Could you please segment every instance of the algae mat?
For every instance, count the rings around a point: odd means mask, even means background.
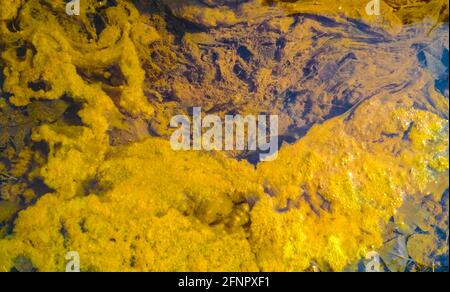
[[[66,14],[66,1],[0,0],[0,271],[65,271],[68,254],[78,254],[82,271],[360,271],[372,266],[375,254],[380,271],[448,271],[448,97],[448,2],[440,0],[381,0],[380,15],[368,15],[365,1],[301,1],[223,0],[101,1],[81,0],[80,16]],[[205,113],[223,117],[228,114],[257,115],[263,113],[278,116],[280,150],[276,161],[260,162],[256,151],[173,151],[170,142],[170,119],[177,114],[189,115],[194,107],[201,107]]]

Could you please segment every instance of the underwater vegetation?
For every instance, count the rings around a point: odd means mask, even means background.
[[[383,0],[381,16],[366,16],[364,1],[344,0],[287,1],[239,0],[83,1],[79,17],[65,14],[65,1],[29,0],[0,0],[0,271],[65,271],[67,252],[79,252],[83,271],[364,271],[367,253],[378,252],[385,271],[448,271],[449,106],[448,77],[448,1],[439,0]],[[174,151],[169,144],[171,116],[188,114],[193,107],[201,107],[210,115],[275,113],[280,119],[280,153],[274,162],[259,162],[253,151],[218,152]]]

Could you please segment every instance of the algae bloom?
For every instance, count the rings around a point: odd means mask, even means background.
[[[80,271],[267,271],[361,271],[371,264],[367,254],[380,256],[382,271],[448,271],[448,236],[449,180],[448,1],[438,0],[380,0],[380,15],[366,15],[366,1],[165,0],[107,1],[81,0],[80,15],[67,15],[64,0],[0,0],[0,271],[66,271],[68,254],[77,253]],[[228,115],[273,115],[280,121],[277,136],[280,150],[275,161],[260,161],[261,154],[250,147],[233,151],[206,151],[175,151],[170,144],[172,116],[190,116],[194,108],[202,108],[206,114],[223,118]]]

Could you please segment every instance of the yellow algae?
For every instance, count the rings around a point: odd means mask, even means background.
[[[419,265],[431,265],[430,258],[446,253],[435,234],[420,236],[415,229],[433,233],[436,225],[445,231],[445,210],[437,206],[443,189],[448,189],[448,100],[432,87],[435,77],[419,66],[414,45],[430,40],[421,33],[439,23],[448,11],[448,5],[441,0],[419,1],[412,7],[401,1],[383,1],[383,19],[366,16],[362,4],[355,1],[250,1],[164,1],[157,3],[118,1],[116,6],[89,0],[79,17],[68,17],[64,11],[64,1],[15,1],[8,5],[2,0],[0,17],[1,79],[0,115],[0,270],[64,271],[67,251],[79,252],[82,271],[343,271],[371,252],[381,250],[391,228],[411,237],[407,244],[411,256]],[[280,132],[292,145],[283,145],[277,161],[254,166],[244,161],[238,162],[230,156],[249,158],[242,153],[174,152],[164,138],[171,134],[167,123],[174,114],[185,113],[193,106],[201,106],[209,112],[223,114],[236,111],[242,114],[269,112],[280,115]],[[419,24],[415,35],[400,34],[401,25]],[[160,13],[165,3],[173,14]],[[434,23],[421,26],[423,18],[430,18]]]
[[[428,163],[434,160],[432,147],[427,145],[432,142],[444,131],[444,122],[432,114],[415,110],[408,110],[408,124],[417,123],[422,125],[416,130],[421,143],[403,142],[401,136],[386,143],[369,140],[383,133],[403,133],[404,129],[400,123],[390,123],[398,119],[404,119],[399,112],[405,112],[402,108],[389,111],[389,101],[384,101],[383,113],[375,113],[382,119],[372,120],[366,114],[367,105],[362,105],[348,122],[345,117],[329,121],[322,125],[313,127],[306,137],[293,146],[285,147],[281,150],[278,161],[260,165],[259,169],[267,193],[272,198],[265,198],[262,204],[257,204],[252,214],[252,236],[251,241],[260,267],[266,271],[300,271],[316,265],[323,270],[342,270],[356,260],[365,256],[369,251],[379,248],[383,243],[381,226],[387,223],[401,205],[405,194],[425,187],[426,183],[432,180],[433,174],[428,171]],[[403,143],[404,156],[396,154],[389,149],[396,143]],[[354,132],[355,128],[361,130],[370,125],[371,132]],[[398,107],[397,103],[392,103],[393,107]],[[441,138],[441,143],[449,143]],[[434,126],[438,121],[441,127]],[[382,148],[376,144],[384,144]]]
[[[414,261],[421,265],[432,267],[434,263],[433,262],[435,255],[433,255],[434,249],[435,251],[436,239],[432,235],[420,234],[416,234],[411,236],[408,240],[408,251]]]
[[[220,25],[231,25],[237,23],[238,19],[235,13],[225,8],[218,7],[212,8],[208,7],[204,5],[199,5],[198,1],[187,0],[164,0],[163,2],[167,4],[175,15],[184,18],[189,21],[201,24],[210,27],[214,27]]]
[[[402,195],[416,182],[403,176],[407,166],[402,165],[401,156],[396,158],[389,152],[365,153],[363,137],[356,137],[344,132],[353,122],[344,125],[341,117],[314,128],[303,140],[282,150],[278,162],[260,165],[257,176],[251,166],[218,156],[188,152],[175,153],[170,148],[168,142],[152,138],[145,142],[110,150],[102,163],[91,161],[100,168],[91,179],[74,184],[83,187],[87,196],[67,201],[65,195],[71,192],[65,188],[66,182],[54,180],[50,185],[62,193],[50,194],[40,199],[37,205],[22,212],[16,223],[13,236],[0,242],[2,253],[0,259],[3,271],[10,269],[15,257],[25,255],[37,270],[63,270],[63,255],[70,250],[78,250],[83,259],[85,270],[149,270],[153,271],[192,270],[252,270],[301,271],[316,265],[322,270],[340,270],[382,244],[381,227],[395,212],[402,202]],[[261,197],[251,212],[250,238],[247,242],[245,226],[249,221],[245,220],[229,229],[228,218],[235,215],[234,208],[252,196]],[[61,172],[73,171],[71,165],[61,165]],[[393,126],[380,121],[379,131]],[[397,112],[386,113],[387,120]],[[67,177],[77,178],[77,174],[68,173]],[[414,151],[414,143],[407,142],[410,146]],[[420,115],[412,115],[413,122]],[[427,155],[415,150],[416,155]]]
[[[73,30],[80,23],[67,17],[59,18],[37,1],[29,1],[21,7],[16,19],[20,24],[20,32],[9,32],[3,23],[1,33],[3,42],[11,44],[10,48],[1,53],[5,64],[3,89],[13,95],[10,99],[11,103],[17,106],[29,105],[31,99],[58,99],[67,95],[85,103],[83,109],[77,113],[85,124],[92,129],[78,127],[66,128],[58,126],[41,128],[34,136],[36,140],[45,140],[51,144],[51,158],[48,164],[41,172],[50,174],[46,179],[50,186],[52,181],[64,178],[68,181],[64,187],[69,198],[77,193],[74,181],[82,180],[90,175],[104,152],[108,143],[106,129],[122,126],[120,110],[132,115],[143,115],[148,117],[153,113],[153,109],[147,101],[143,91],[145,73],[141,66],[139,55],[146,54],[146,46],[160,37],[145,21],[129,3],[123,2],[119,6],[106,9],[104,13],[109,22],[108,30],[103,31],[98,37],[98,42],[92,42],[92,34],[80,39],[80,35]],[[90,81],[91,75],[103,70],[115,74],[103,83]],[[15,43],[19,36],[27,43],[24,60],[18,58]],[[66,163],[76,166],[71,171],[78,173],[79,178],[74,178],[59,168]],[[64,5],[53,4],[54,11],[63,11]],[[88,22],[87,15],[82,15],[80,22]],[[93,170],[85,163],[90,160],[94,166]],[[62,151],[54,153],[55,147]],[[87,28],[94,28],[90,22]],[[88,3],[94,5],[95,0]],[[37,18],[30,17],[38,14]],[[46,25],[41,25],[44,20]],[[120,38],[115,38],[120,33]]]
[[[0,19],[1,21],[6,20],[8,20],[14,17],[15,16],[18,9],[21,4],[21,1],[19,0],[11,0],[13,1],[6,0],[2,0],[1,2],[0,0],[0,4],[2,8],[2,10],[0,12]]]
[[[411,1],[395,0],[380,0],[380,15],[368,15],[366,8],[370,1],[341,0],[337,1],[321,0],[274,0],[270,1],[264,0],[254,0],[238,2],[212,1],[207,2],[196,0],[183,1],[175,0],[163,0],[168,5],[174,15],[194,23],[208,27],[226,26],[246,22],[258,22],[261,18],[302,13],[323,15],[335,17],[348,17],[362,20],[377,27],[382,27],[393,32],[398,32],[402,25],[419,22],[427,19],[435,24],[445,22],[448,18],[449,5],[446,0],[434,0],[430,1],[420,0]]]
[[[33,135],[34,140],[39,141],[46,141],[49,145],[49,158],[47,164],[39,170],[39,174],[44,180],[48,186],[58,191],[64,196],[68,198],[78,195],[83,194],[84,190],[80,189],[80,183],[84,181],[95,174],[99,163],[102,161],[107,149],[108,139],[106,135],[100,136],[96,136],[90,128],[82,127],[71,127],[51,126],[45,125],[38,129]]]
[[[51,13],[46,6],[41,5],[34,1],[29,1],[21,7],[17,20],[20,24],[20,32],[10,32],[2,25],[2,41],[12,43],[20,36],[27,41],[33,50],[28,50],[24,60],[17,59],[16,50],[14,46],[2,53],[2,57],[5,61],[4,76],[5,74],[4,89],[14,95],[11,99],[12,103],[19,106],[27,105],[31,98],[57,99],[66,94],[86,101],[94,106],[102,104],[96,108],[106,111],[103,116],[118,114],[111,100],[99,84],[91,84],[82,79],[77,73],[101,69],[106,70],[112,66],[117,65],[126,82],[116,85],[119,94],[117,103],[132,114],[137,114],[141,113],[149,115],[153,112],[151,107],[146,101],[142,90],[145,74],[140,65],[138,50],[142,52],[144,46],[158,39],[158,34],[148,26],[144,31],[148,33],[143,38],[141,29],[144,25],[138,14],[126,13],[125,7],[134,8],[126,2],[121,2],[121,8],[113,7],[106,9],[105,16],[111,25],[104,35],[100,34],[98,42],[92,42],[90,33],[82,39],[72,31],[77,23],[66,16],[66,21],[62,21]],[[40,18],[36,19],[32,18],[31,8],[39,11]],[[106,39],[117,34],[110,32],[115,29],[121,34],[120,39]],[[140,24],[134,28],[141,32],[130,33],[135,21]],[[44,17],[46,25],[39,25]],[[88,17],[84,16],[81,21],[85,21]],[[144,43],[135,46],[140,40]],[[86,123],[92,122],[86,117]],[[21,85],[28,84],[27,88]],[[108,47],[103,46],[108,43]]]
[[[443,172],[449,169],[449,157],[447,156],[439,156],[430,163],[430,167],[435,170],[439,172]]]
[[[442,0],[425,1],[421,0],[415,0],[411,1],[407,0],[384,0],[385,3],[393,8],[396,14],[403,22],[408,23],[412,23],[427,18],[433,19],[435,21],[443,22],[448,21],[449,6],[448,1]]]
[[[112,151],[101,166],[97,176],[79,185],[84,185],[87,197],[81,197],[67,201],[64,196],[49,194],[40,199],[37,205],[22,212],[16,223],[14,236],[1,242],[0,270],[9,270],[13,259],[20,255],[26,256],[39,271],[64,270],[64,255],[71,250],[79,250],[85,270],[96,271],[144,270],[153,271],[197,271],[212,270],[221,271],[246,270],[253,271],[257,269],[243,226],[245,221],[229,230],[227,223],[235,215],[234,206],[242,204],[248,195],[257,195],[260,191],[258,185],[252,181],[253,170],[250,166],[230,160],[226,160],[195,153],[173,153],[167,142],[151,139],[144,143]]]
[[[336,1],[318,0],[295,1],[285,0],[276,0],[280,5],[288,8],[291,12],[314,13],[319,13],[327,15],[334,15],[341,14],[349,17],[361,19],[374,25],[387,26],[395,26],[403,23],[406,24],[422,21],[424,19],[428,19],[436,23],[447,21],[449,7],[448,2],[444,0],[433,0],[429,1],[423,0],[380,0],[380,15],[368,15],[366,9],[370,1],[363,1],[341,0]]]

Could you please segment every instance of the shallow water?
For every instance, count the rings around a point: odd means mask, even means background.
[[[103,3],[88,0],[90,10],[77,17],[68,17],[59,1],[29,1],[21,7],[10,5],[0,13],[0,267],[0,271],[42,271],[63,270],[65,253],[76,249],[82,257],[82,271],[273,271],[334,270],[365,271],[372,261],[365,256],[374,250],[382,261],[381,269],[388,271],[448,271],[448,51],[449,25],[444,20],[448,5],[436,14],[440,0],[405,8],[396,7],[402,1],[386,1],[393,9],[376,18],[368,17],[354,1],[308,1],[289,3],[250,1],[110,1]],[[171,116],[190,113],[193,107],[201,107],[207,114],[278,114],[281,153],[274,163],[259,163],[258,154],[249,150],[220,153],[174,152],[169,146]]]

